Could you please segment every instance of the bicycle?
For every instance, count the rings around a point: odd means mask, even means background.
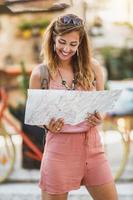
[[[6,115],[5,110],[7,109],[8,105],[8,98],[6,92],[4,88],[0,88],[0,97],[1,101],[0,116],[0,144],[1,148],[0,155],[0,183],[6,181],[9,176],[13,170],[14,169],[15,159],[15,153],[16,155],[15,149],[10,133],[7,131],[5,126],[4,125],[3,121],[10,125],[15,131],[17,133],[21,135],[25,144],[29,147],[30,151],[26,153],[27,156],[33,159],[41,161],[42,157],[42,152],[31,140],[25,133],[16,126],[14,122],[10,120],[8,116]]]
[[[131,140],[130,135],[131,131],[133,128],[131,125],[131,121],[130,124],[130,126],[126,124],[126,120],[131,120],[131,116],[130,115],[124,116],[114,116],[107,114],[104,120],[104,122],[102,128],[102,136],[106,154],[110,163],[111,167],[114,177],[115,181],[116,181],[120,178],[124,171],[128,160],[130,149],[130,144]],[[115,151],[115,155],[114,153],[113,151]]]

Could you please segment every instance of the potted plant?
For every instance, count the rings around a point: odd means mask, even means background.
[[[18,25],[19,33],[20,34],[16,34],[21,36],[25,39],[28,39],[35,36],[35,37],[38,36],[42,36],[42,34],[47,26],[48,26],[49,22],[49,20],[41,20],[40,22],[40,18],[39,20],[29,21],[25,21],[21,22],[19,26]]]
[[[129,48],[122,48],[106,47],[102,47],[104,48],[100,49],[100,52],[104,59],[105,65],[107,69],[108,75],[108,79],[111,80],[117,80],[128,79],[133,77],[133,56],[132,58],[133,53],[133,49]]]

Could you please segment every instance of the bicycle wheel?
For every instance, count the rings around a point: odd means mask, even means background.
[[[8,133],[4,128],[4,125],[3,127],[1,122],[0,125],[0,183],[6,181],[12,171],[14,167],[15,159],[15,148],[10,135]]]
[[[127,163],[129,152],[129,143],[127,139],[125,138],[125,134],[121,131],[118,128],[117,124],[110,120],[105,120],[103,124],[102,135],[103,143],[105,148],[105,152],[106,154],[111,167],[112,171],[115,181],[119,179],[123,172]]]

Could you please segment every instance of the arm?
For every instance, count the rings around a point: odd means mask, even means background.
[[[96,77],[96,89],[97,91],[102,90],[104,90],[104,86],[105,82],[104,77],[104,72],[102,67],[97,60],[93,59],[93,63],[92,61],[93,65],[93,69]]]
[[[40,71],[38,67],[35,67],[32,72],[30,77],[29,84],[29,88],[32,89],[41,89],[41,80]]]
[[[94,58],[92,62],[93,64],[93,70],[95,74],[96,82],[96,89],[97,91],[104,90],[104,81],[105,83],[104,78],[104,74],[102,66],[101,66]],[[101,114],[97,112],[92,115],[91,116],[89,115],[87,119],[89,123],[90,124],[94,126],[99,125],[102,123],[104,116],[105,115],[101,115]]]
[[[35,67],[32,72],[30,77],[29,84],[29,89],[41,89],[41,78],[40,71],[38,67]],[[42,129],[46,128],[47,130],[47,127],[45,125],[43,126],[40,125],[39,127],[44,128]]]
[[[41,89],[41,78],[40,69],[37,67],[35,67],[32,72],[30,77],[29,86],[30,89]],[[50,120],[49,125],[45,126],[47,125],[40,126],[38,126],[47,130],[50,130],[52,132],[59,132],[64,125],[64,121],[63,119],[59,119],[57,120],[51,119],[51,122]]]

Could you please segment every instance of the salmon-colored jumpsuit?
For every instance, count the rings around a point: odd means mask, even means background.
[[[60,133],[55,134],[51,132],[47,132],[46,141],[43,158],[42,159],[40,171],[40,176],[39,187],[44,191],[50,194],[60,194],[68,192],[75,189],[79,189],[80,185],[84,185],[88,187],[93,186],[105,184],[112,181],[113,179],[110,167],[106,158],[103,148],[98,130],[96,126],[92,127],[87,126],[89,125],[85,121],[75,125],[65,124],[63,128]],[[52,80],[51,79],[49,87],[51,89],[66,89],[60,84]]]

